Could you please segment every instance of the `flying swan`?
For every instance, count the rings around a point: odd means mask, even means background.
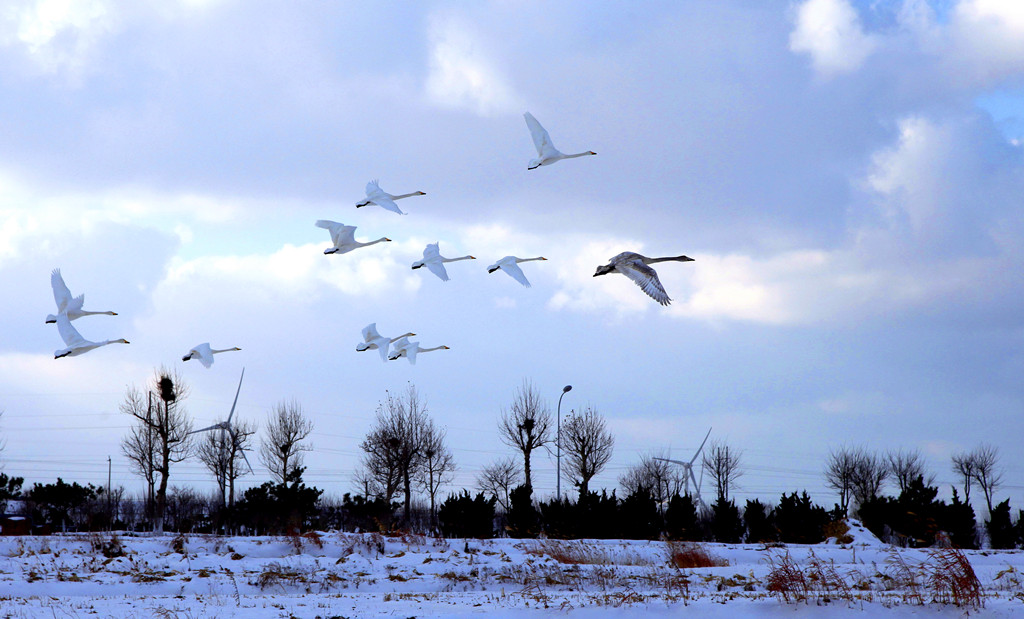
[[[417,354],[427,352],[438,350],[446,350],[451,348],[443,345],[431,348],[421,348],[418,342],[410,342],[407,337],[402,337],[393,344],[392,350],[388,358],[390,360],[396,360],[401,357],[406,357],[411,365],[415,365]]]
[[[331,237],[334,247],[330,248],[324,250],[324,254],[343,254],[359,248],[382,242],[391,242],[390,238],[384,237],[368,242],[359,242],[355,240],[354,235],[357,226],[350,226],[340,223],[328,220],[316,220],[315,226],[326,229],[330,232]]]
[[[397,195],[388,194],[381,189],[376,179],[368,182],[366,189],[366,199],[356,204],[357,208],[371,204],[375,204],[385,209],[401,215],[407,214],[400,210],[395,201],[401,199],[414,196],[426,195],[423,191],[417,191],[412,193]]]
[[[655,270],[647,265],[668,261],[676,261],[685,262],[695,260],[686,256],[665,257],[651,258],[632,252],[622,252],[611,259],[608,265],[598,266],[593,277],[616,272],[624,275],[635,283],[649,296],[665,307],[669,304],[671,300],[662,285]]]
[[[412,263],[412,269],[417,269],[426,266],[433,273],[443,281],[449,281],[449,277],[443,263],[472,259],[476,258],[471,255],[464,256],[456,258],[448,258],[442,257],[439,253],[439,243],[434,243],[426,246],[423,252],[423,259]]]
[[[372,349],[378,349],[383,362],[388,361],[388,349],[391,343],[401,339],[416,335],[415,333],[409,332],[394,338],[388,338],[380,335],[376,329],[376,323],[371,323],[362,329],[362,334],[364,341],[356,345],[356,351],[360,352]]]
[[[597,155],[593,150],[574,154],[564,154],[555,148],[548,133],[533,116],[530,112],[525,112],[524,116],[539,156],[528,163],[528,170],[532,170],[542,166],[552,164],[563,159],[592,155]]]
[[[87,311],[82,309],[84,302],[84,294],[73,298],[63,279],[59,269],[54,269],[51,274],[51,285],[57,307],[57,315],[47,315],[45,323],[56,323],[58,314],[66,314],[69,320],[75,320],[83,316],[92,315],[118,315],[114,311]]]
[[[62,313],[57,316],[55,321],[59,332],[66,346],[66,348],[55,351],[55,359],[70,356],[77,356],[106,345],[116,343],[128,344],[129,342],[125,339],[108,340],[101,342],[93,342],[84,339],[75,328],[71,325],[70,320],[66,314]]]
[[[488,273],[492,273],[500,269],[527,288],[532,286],[517,263],[540,260],[548,260],[544,257],[528,258],[520,258],[510,255],[502,258],[495,263],[487,267]]]
[[[239,351],[242,349],[235,347],[224,349],[211,349],[209,343],[203,343],[191,348],[186,355],[181,358],[183,362],[193,359],[198,359],[205,368],[210,368],[214,362],[213,355],[230,351]]]

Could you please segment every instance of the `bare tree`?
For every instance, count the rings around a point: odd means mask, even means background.
[[[268,419],[266,434],[261,442],[260,451],[260,459],[277,482],[283,484],[291,473],[302,466],[305,452],[312,450],[312,446],[302,443],[313,431],[313,423],[306,418],[298,402],[293,400],[289,402],[280,402],[275,406]]]
[[[988,444],[982,444],[969,453],[973,463],[973,473],[974,479],[982,489],[988,510],[991,514],[994,493],[1002,485],[1003,473],[997,469],[998,463],[998,449]]]
[[[685,485],[686,476],[683,470],[666,460],[667,455],[643,455],[639,463],[628,468],[626,472],[619,479],[619,483],[626,497],[642,489],[646,489],[657,503],[659,510],[663,510],[672,497],[683,492]]]
[[[122,412],[132,416],[136,422],[136,427],[122,442],[122,450],[133,464],[151,466],[150,476],[159,475],[159,482],[156,490],[154,530],[162,534],[167,502],[167,490],[171,464],[185,460],[191,454],[191,443],[189,435],[192,425],[180,403],[188,396],[188,389],[176,372],[172,375],[166,368],[161,368],[155,373],[153,385],[145,397],[135,388],[130,387],[120,408]],[[152,447],[152,451],[147,454],[140,451]],[[147,440],[140,440],[144,434]]]
[[[428,423],[423,439],[423,458],[422,465],[417,474],[417,482],[428,495],[430,499],[430,511],[432,522],[436,517],[436,497],[441,487],[448,484],[453,480],[456,467],[454,457],[445,442],[446,430],[436,428],[432,423]]]
[[[920,477],[926,485],[934,484],[934,477],[926,474],[925,462],[921,453],[917,450],[909,451],[899,450],[887,452],[886,457],[889,473],[896,481],[901,494],[908,490],[911,483]]]
[[[384,494],[377,480],[371,472],[365,466],[361,464],[352,472],[352,481],[358,490],[361,490],[361,494],[369,500],[374,497],[382,497]]]
[[[532,491],[531,456],[533,451],[551,442],[552,415],[538,392],[529,381],[525,380],[515,393],[511,409],[503,410],[499,425],[499,434],[502,441],[522,453],[524,461],[524,473],[525,485]]]
[[[702,465],[704,469],[715,484],[717,501],[724,502],[728,500],[730,490],[738,486],[736,480],[743,475],[741,468],[741,452],[720,441],[714,441],[702,455]]]
[[[967,452],[960,452],[951,457],[953,471],[959,475],[964,493],[964,502],[970,504],[970,495],[975,474],[974,469],[974,460],[971,454]]]
[[[425,403],[420,400],[415,386],[409,385],[405,393],[397,397],[388,392],[385,400],[378,407],[374,425],[360,446],[364,453],[363,465],[388,492],[386,497],[389,501],[400,484],[404,492],[404,516],[406,523],[410,521],[412,484],[424,464],[427,442],[426,438],[437,432],[428,416]]]
[[[848,513],[849,504],[853,493],[853,480],[859,451],[844,446],[837,450],[831,451],[824,471],[826,486],[839,492],[839,505],[844,514]]]
[[[476,481],[478,490],[495,497],[502,510],[508,512],[510,505],[510,494],[512,489],[519,485],[519,469],[513,458],[506,458],[484,467],[478,476]]]
[[[237,422],[232,424],[230,430],[217,430],[206,432],[204,438],[200,439],[197,449],[197,456],[214,475],[220,492],[221,505],[229,507],[234,506],[234,496],[235,480],[251,472],[243,451],[247,449],[252,436],[256,433],[255,423]]]
[[[571,414],[561,429],[562,434],[560,442],[565,455],[563,470],[579,489],[579,497],[585,497],[589,491],[589,481],[606,466],[611,459],[614,445],[614,437],[607,431],[605,417],[588,405],[581,414]]]
[[[888,462],[883,457],[858,448],[853,470],[852,485],[853,497],[858,506],[864,505],[865,503],[878,497],[883,485],[889,474]]]

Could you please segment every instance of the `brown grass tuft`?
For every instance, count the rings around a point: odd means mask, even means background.
[[[669,564],[680,569],[716,567],[723,567],[728,565],[728,561],[712,555],[704,544],[689,542],[667,541],[668,560]]]

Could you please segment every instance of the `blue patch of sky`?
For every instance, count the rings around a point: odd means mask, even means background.
[[[1024,87],[1012,89],[1003,89],[987,93],[976,98],[975,103],[982,110],[991,116],[997,127],[1008,140],[1024,140]]]

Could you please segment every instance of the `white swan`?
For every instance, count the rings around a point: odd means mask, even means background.
[[[380,335],[376,329],[376,323],[371,323],[362,329],[362,334],[364,341],[356,345],[356,351],[360,352],[373,349],[378,349],[382,360],[386,362],[388,358],[388,349],[391,343],[410,336],[415,336],[415,333],[409,332],[394,338],[388,338]]]
[[[56,323],[58,314],[66,314],[69,320],[75,320],[83,316],[92,315],[118,315],[114,311],[87,311],[82,309],[84,302],[84,294],[74,298],[64,281],[59,269],[54,269],[51,274],[51,285],[57,307],[57,315],[51,314],[46,317],[45,323]]]
[[[597,155],[593,150],[574,154],[564,154],[555,148],[548,133],[533,116],[530,112],[525,112],[524,116],[539,156],[528,163],[528,170],[532,170],[538,167],[552,164],[563,159],[592,155]]]
[[[108,340],[101,342],[93,342],[84,339],[75,328],[71,325],[70,320],[66,314],[62,313],[57,316],[55,321],[59,332],[66,346],[66,348],[55,351],[55,359],[70,356],[77,356],[106,345],[116,343],[128,344],[129,342],[125,339]]]
[[[395,201],[401,199],[414,196],[426,195],[423,191],[417,191],[412,193],[397,195],[388,194],[381,189],[377,180],[369,181],[366,187],[366,199],[356,204],[357,208],[371,204],[375,204],[395,213],[402,215],[408,214],[400,210]]]
[[[448,258],[442,257],[439,253],[439,243],[434,243],[426,246],[423,252],[423,259],[417,261],[412,264],[412,269],[417,269],[426,266],[433,273],[443,281],[449,281],[449,277],[443,263],[472,259],[476,258],[471,255],[464,256],[456,258]]]
[[[357,227],[344,224],[328,220],[316,220],[315,226],[326,229],[330,232],[331,237],[334,247],[330,248],[324,250],[324,254],[347,253],[355,249],[371,245],[382,242],[391,242],[390,238],[384,237],[368,242],[359,242],[355,240],[354,233]]]
[[[242,349],[235,347],[224,349],[211,349],[209,343],[203,343],[191,348],[186,355],[181,358],[183,362],[193,359],[197,359],[204,367],[209,368],[212,366],[214,360],[212,355],[230,351],[239,351]]]
[[[510,255],[502,258],[487,268],[488,273],[492,273],[500,269],[527,288],[532,286],[517,263],[540,260],[548,260],[544,257],[528,258],[520,258]]]
[[[394,343],[391,352],[388,357],[389,360],[396,360],[401,357],[406,357],[413,366],[416,362],[416,357],[418,353],[428,352],[438,350],[448,350],[449,346],[439,346],[431,348],[421,348],[418,342],[410,342],[407,337],[403,337]]]
[[[667,306],[671,300],[662,285],[655,270],[647,265],[668,261],[678,261],[682,262],[693,261],[693,259],[685,256],[651,258],[632,252],[623,252],[612,258],[609,264],[597,267],[594,277],[614,272],[623,274],[635,283],[649,296],[661,304]]]

